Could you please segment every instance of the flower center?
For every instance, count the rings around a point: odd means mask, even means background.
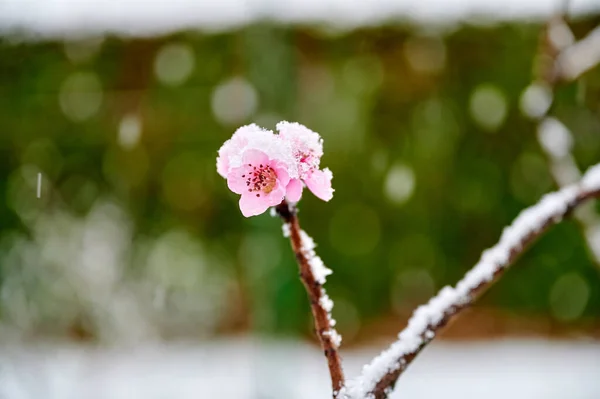
[[[275,188],[277,180],[277,176],[273,168],[267,165],[260,164],[258,167],[251,164],[248,164],[252,169],[241,177],[246,179],[246,184],[249,192],[261,192],[268,194]],[[260,193],[255,195],[260,198]]]
[[[316,169],[318,169],[318,158],[314,157],[313,152],[309,150],[306,152],[296,151],[295,156],[298,161],[298,165],[301,178],[305,178],[305,177]]]
[[[298,159],[300,163],[308,163],[312,162],[313,154],[312,156],[312,151],[307,152],[297,151],[295,155],[297,159]]]

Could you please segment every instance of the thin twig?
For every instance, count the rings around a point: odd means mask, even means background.
[[[564,81],[568,82],[576,79],[584,73],[598,65],[600,62],[600,27],[596,27],[584,38],[572,45],[568,47],[559,54],[556,60],[554,74],[556,79],[560,81]]]
[[[526,115],[537,121],[537,140],[547,159],[550,172],[558,187],[564,187],[577,181],[581,178],[581,173],[571,151],[573,144],[573,136],[570,130],[556,118],[549,115],[557,84],[561,81],[576,79],[590,64],[577,68],[577,72],[572,72],[578,63],[573,57],[573,49],[585,43],[598,34],[593,32],[580,42],[575,42],[574,36],[565,20],[568,8],[568,2],[564,3],[561,14],[555,16],[549,20],[542,34],[538,51],[538,59],[543,61],[538,69],[535,80],[526,90],[523,97],[523,110]],[[596,214],[594,203],[588,203],[577,210],[573,215],[582,228],[587,245],[594,262],[600,267],[600,247],[598,240],[600,233],[600,217]],[[564,67],[570,65],[570,73],[566,73]],[[596,63],[600,62],[600,58],[596,58]]]
[[[330,318],[331,302],[322,286],[323,278],[315,273],[315,259],[311,244],[307,244],[307,237],[300,227],[296,208],[285,200],[275,208],[277,213],[288,227],[291,244],[300,269],[300,277],[306,289],[309,298],[317,335],[327,360],[331,379],[333,397],[336,398],[344,385],[344,376],[341,359],[338,353],[339,336],[333,327],[334,321]],[[319,265],[322,269],[324,266]]]
[[[454,288],[446,287],[426,305],[422,306],[415,311],[406,328],[399,335],[399,339],[364,368],[361,376],[355,380],[348,381],[343,393],[346,398],[359,399],[369,398],[382,399],[386,398],[392,390],[398,378],[412,361],[455,316],[468,307],[503,274],[506,269],[538,238],[552,226],[560,221],[577,207],[586,201],[600,196],[600,164],[589,170],[578,185],[570,186],[559,191],[545,196],[539,203],[523,211],[515,220],[511,226],[505,229],[498,244],[492,248],[484,252],[481,259]]]

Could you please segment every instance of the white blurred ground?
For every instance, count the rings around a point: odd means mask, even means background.
[[[52,346],[4,347],[0,349],[0,399],[193,399],[205,398],[266,399],[314,399],[330,397],[325,361],[316,347],[292,341],[262,341],[245,338],[207,343],[115,349],[84,349],[80,347]],[[600,397],[600,343],[510,340],[489,342],[435,343],[417,358],[400,381],[392,398],[503,399],[596,399]],[[343,351],[347,375],[354,376],[378,349],[373,347],[368,349]]]
[[[404,21],[435,24],[447,26],[460,21],[488,21],[532,18],[537,19],[543,18],[562,9],[565,0],[506,0],[500,1],[478,0],[251,0],[25,0],[0,0],[0,33],[15,30],[35,35],[52,36],[87,33],[97,34],[114,33],[125,35],[150,35],[188,29],[221,30],[243,25],[259,19],[270,19],[285,23],[321,23],[331,27],[352,27],[378,24],[388,21]],[[570,15],[582,15],[600,12],[599,0],[571,0],[569,4]]]

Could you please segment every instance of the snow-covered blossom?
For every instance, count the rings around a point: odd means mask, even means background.
[[[329,169],[319,170],[320,159],[323,154],[322,138],[318,134],[297,123],[281,122],[276,126],[280,134],[275,134],[254,124],[241,127],[223,145],[218,151],[217,164],[217,172],[227,180],[229,188],[234,192],[241,195],[240,206],[243,215],[247,217],[260,214],[272,206],[278,205],[285,198],[292,202],[297,202],[300,198],[305,184],[320,199],[328,201],[332,198],[333,192],[331,185],[332,174]]]
[[[299,175],[298,179],[304,182],[311,192],[319,198],[325,201],[329,201],[333,196],[333,190],[331,186],[332,173],[329,169],[319,170],[320,160],[323,153],[323,141],[319,134],[298,123],[293,123],[282,121],[275,126],[279,132],[279,137],[283,140],[289,142],[292,148],[292,152],[297,166]],[[296,201],[300,199],[302,192],[303,186],[300,181],[295,182],[292,180],[293,190],[289,193],[290,201]]]
[[[319,169],[320,159],[323,154],[323,141],[319,134],[298,123],[293,123],[282,121],[276,125],[280,138],[291,143],[294,156],[297,162],[300,176],[303,179],[315,169]]]
[[[298,178],[297,168],[292,153],[291,145],[287,141],[277,140],[272,131],[264,129],[255,124],[251,124],[238,128],[230,139],[226,141],[218,151],[217,166],[217,171],[222,177],[227,178],[229,171],[233,168],[242,166],[244,152],[252,149],[261,151],[271,159],[276,159],[285,164],[288,169],[287,171],[290,178]]]

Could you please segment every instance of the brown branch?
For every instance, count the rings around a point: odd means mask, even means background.
[[[579,78],[581,75],[600,64],[600,27],[596,27],[584,38],[561,50],[556,56],[550,81],[554,83],[557,82],[571,82]]]
[[[310,256],[311,248],[306,248],[302,236],[302,231],[300,227],[296,208],[284,200],[281,204],[275,207],[277,213],[289,228],[289,234],[291,245],[300,269],[300,277],[306,289],[309,298],[315,325],[316,334],[318,337],[322,348],[327,359],[332,385],[333,397],[336,398],[344,385],[344,375],[340,358],[337,348],[338,344],[336,341],[337,333],[333,328],[329,313],[325,306],[323,299],[328,298],[322,285],[312,268]]]
[[[434,337],[463,310],[468,307],[487,290],[526,249],[530,245],[553,225],[557,223],[586,201],[600,196],[600,182],[597,176],[587,178],[588,182],[581,185],[568,187],[553,195],[553,200],[558,201],[558,205],[550,211],[545,207],[552,201],[543,202],[529,209],[518,217],[496,246],[483,255],[481,261],[453,288],[444,289],[426,305],[416,310],[406,329],[399,336],[399,340],[366,366],[361,377],[348,383],[344,393],[349,398],[363,399],[367,397],[379,399],[387,398],[401,374]],[[552,91],[557,83],[576,79],[579,75],[600,62],[600,52],[596,44],[600,42],[600,28],[595,29],[584,39],[576,43],[570,43],[569,31],[562,16],[557,16],[548,26],[542,41],[542,51],[547,64],[543,64],[538,78],[542,85],[549,89],[550,100],[547,108],[539,114],[533,116],[540,121],[545,119],[552,100]],[[562,43],[551,42],[550,29],[554,29],[554,39],[562,34]],[[537,211],[541,212],[542,218],[532,216]],[[595,174],[600,172],[596,166]]]
[[[416,310],[407,327],[399,336],[399,340],[382,353],[363,369],[363,373],[358,379],[348,382],[344,391],[345,397],[355,399],[373,398],[384,399],[388,397],[397,380],[407,367],[437,334],[463,310],[468,307],[490,287],[505,271],[536,239],[586,201],[600,196],[600,165],[588,172],[580,185],[568,187],[558,192],[548,195],[539,203],[521,213],[510,227],[506,229],[497,245],[484,253],[480,261],[454,288],[446,287],[426,305]]]
[[[537,140],[547,159],[550,173],[558,186],[562,187],[577,182],[581,177],[581,172],[572,154],[573,135],[569,129],[557,119],[549,115],[551,106],[560,79],[564,83],[567,77],[561,75],[565,62],[572,49],[589,39],[592,34],[581,42],[575,42],[574,36],[566,21],[568,6],[568,0],[563,5],[561,13],[549,19],[540,37],[540,41],[536,58],[541,61],[538,66],[535,80],[525,92],[524,99],[529,103],[524,110],[526,114],[537,122]],[[596,264],[600,266],[600,248],[596,243],[596,239],[600,230],[600,219],[595,210],[595,204],[591,202],[575,211],[574,217],[581,227],[590,255]],[[536,97],[528,99],[527,93],[535,90],[539,93]],[[529,112],[536,109],[536,103],[542,105],[538,112]],[[576,79],[580,77],[576,73],[571,79]],[[579,73],[583,72],[582,68]]]

